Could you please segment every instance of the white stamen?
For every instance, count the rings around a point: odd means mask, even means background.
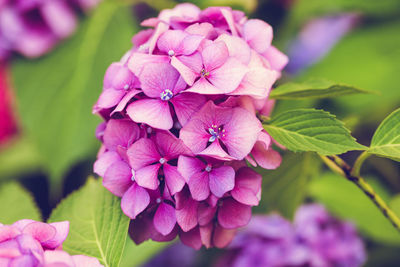
[[[212,170],[212,166],[209,164],[208,163],[205,169],[205,171],[210,172]]]
[[[175,55],[175,52],[173,50],[169,50],[168,53],[169,57],[170,55],[171,57]]]
[[[170,100],[173,96],[173,92],[171,90],[168,89],[164,90],[164,91],[160,93],[160,96],[161,100],[166,101]]]
[[[135,181],[135,172],[132,168],[131,173],[132,175],[131,180],[134,181]]]
[[[159,203],[157,204],[161,203],[161,198],[157,198],[156,201],[156,203]]]
[[[162,164],[166,163],[166,159],[164,158],[160,158],[159,163]]]
[[[127,84],[124,85],[126,86],[122,87],[126,90],[128,90],[130,86]]]

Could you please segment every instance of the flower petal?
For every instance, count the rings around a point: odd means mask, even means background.
[[[201,238],[200,236],[199,227],[195,227],[197,228],[194,228],[189,231],[180,231],[179,234],[180,239],[182,243],[197,250],[201,248],[202,244]]]
[[[187,196],[187,193],[182,191],[177,194],[177,196],[182,199],[180,199],[180,205],[177,205],[176,210],[176,216],[177,222],[184,232],[186,232],[192,229],[198,224],[197,213],[198,202],[190,197],[191,196]]]
[[[227,34],[222,34],[215,40],[218,41],[223,41],[226,45],[228,49],[229,52],[229,56],[235,58],[241,62],[241,63],[246,65],[249,64],[251,57],[251,51],[247,43],[241,38],[236,36],[232,36]]]
[[[225,43],[221,41],[217,42],[214,42],[211,44],[205,47],[203,51],[201,53],[203,61],[203,64],[206,70],[210,72],[211,71],[220,67],[226,62],[229,56],[228,48],[227,47]]]
[[[126,215],[132,219],[135,219],[137,215],[141,213],[142,211],[146,209],[150,202],[150,197],[147,191],[143,188],[138,185],[139,184],[134,183],[127,191],[123,196],[121,200],[121,207],[125,215]]]
[[[159,169],[162,165],[158,163],[159,164],[149,165],[144,167],[137,170],[135,170],[135,180],[137,184],[145,188],[147,188],[153,190],[157,189],[159,185],[158,174]]]
[[[172,134],[170,132],[164,131],[158,131],[156,134],[155,139],[158,149],[163,157],[167,158],[169,160],[173,159],[177,159],[180,155],[192,155],[192,154],[189,148],[184,144],[182,140],[177,138]]]
[[[178,171],[176,166],[172,166],[168,164],[164,164],[163,168],[165,177],[166,184],[172,196],[181,191],[185,184],[185,180],[184,179]]]
[[[210,193],[209,178],[209,174],[204,171],[193,174],[192,176],[191,176],[188,182],[189,189],[194,200],[201,201],[207,199]]]
[[[248,68],[235,58],[229,58],[222,66],[210,72],[208,79],[212,84],[220,90],[220,93],[225,93],[223,94],[229,93],[237,89],[245,75],[247,74]]]
[[[127,113],[130,118],[134,121],[138,123],[145,123],[152,127],[160,129],[168,130],[173,127],[173,122],[168,101],[164,101],[156,99],[142,99],[131,103],[127,108]]]
[[[231,192],[233,198],[238,201],[242,203],[247,205],[254,206],[258,205],[260,200],[259,196],[261,191],[261,185],[262,179],[261,175],[256,172],[250,168],[244,167],[237,171],[235,183],[235,188]]]
[[[168,235],[173,229],[176,223],[175,210],[172,206],[163,202],[158,206],[158,207],[155,213],[153,221],[155,229],[163,235]]]
[[[139,138],[140,134],[140,130],[136,123],[129,120],[116,120],[112,119],[107,122],[106,130],[105,128],[103,139],[104,144],[108,150],[115,151],[117,150],[117,146],[121,146],[127,148],[135,141]]]
[[[109,89],[105,89],[101,94],[94,108],[94,112],[99,109],[105,109],[110,108],[116,106],[126,93],[126,91],[122,90]]]
[[[270,46],[264,54],[263,52],[263,55],[268,61],[270,65],[273,70],[281,71],[287,64],[289,60],[287,56],[280,51],[275,47],[274,46]]]
[[[165,90],[170,90],[172,93],[174,89],[179,77],[178,71],[168,63],[151,63],[144,66],[139,78],[143,92],[149,97],[154,98],[160,99],[160,94]]]
[[[174,55],[171,59],[171,64],[180,74],[186,83],[191,86],[194,82],[198,75],[196,72],[182,62],[180,59],[181,55],[180,57],[175,57]]]
[[[244,24],[243,29],[243,34],[244,38],[254,50],[261,54],[265,52],[270,46],[273,38],[273,30],[271,26],[265,22],[261,20],[257,19],[250,19]]]
[[[228,198],[223,201],[221,206],[218,212],[218,221],[223,228],[229,229],[233,229],[247,225],[251,218],[251,206],[246,205],[242,204],[231,198]]]
[[[233,189],[234,188],[235,180],[235,172],[233,168],[229,166],[222,166],[211,170],[210,174],[209,172],[209,183],[211,192],[216,196],[220,198],[227,192]]]
[[[205,168],[205,164],[200,160],[196,158],[192,157],[189,157],[181,155],[178,159],[178,170],[179,172],[185,180],[187,182],[188,182],[190,177],[196,173],[200,172]]]
[[[188,34],[185,32],[181,30],[170,30],[163,33],[158,40],[157,45],[160,51],[161,51],[168,54],[171,49],[176,55],[177,53],[181,54],[182,50],[182,43],[184,39]]]
[[[143,69],[143,67],[151,63],[160,63],[164,62],[167,63],[169,62],[169,58],[168,56],[160,55],[151,55],[142,53],[134,52],[136,53],[132,53],[132,54],[128,61],[128,67],[135,75],[139,77]]]
[[[37,222],[35,221],[25,226],[22,232],[25,234],[29,234],[30,235],[37,240],[42,244],[52,239],[56,236],[56,228],[48,224],[41,222]]]
[[[135,170],[137,170],[151,164],[159,161],[160,155],[154,142],[150,139],[145,138],[141,138],[129,147],[127,151],[127,155],[129,159],[129,163],[131,167]]]
[[[206,101],[206,98],[202,95],[191,93],[182,93],[178,95],[171,99],[171,103],[173,104],[176,115],[181,125],[184,126],[187,122],[192,116],[195,112],[199,111]]]
[[[213,235],[213,243],[215,247],[219,248],[223,248],[227,246],[233,239],[235,235],[236,231],[236,229],[226,229],[217,224],[215,227]]]
[[[55,249],[60,246],[61,246],[63,242],[64,242],[68,235],[69,229],[69,222],[67,221],[63,221],[61,222],[57,222],[48,224],[50,225],[56,229],[56,235],[51,239],[41,244],[46,248],[49,249]]]
[[[105,173],[103,181],[103,186],[115,195],[121,198],[131,185],[132,183],[132,171],[128,164],[123,161],[117,161],[109,167]]]

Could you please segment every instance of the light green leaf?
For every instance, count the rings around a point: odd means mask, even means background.
[[[8,183],[4,183],[0,184],[0,223],[5,224],[11,224],[18,220],[25,219],[30,219],[38,221],[41,221],[41,215],[31,194],[26,190],[19,184],[15,182]]]
[[[400,234],[383,215],[380,211],[366,195],[355,185],[341,176],[331,173],[327,173],[310,183],[309,191],[311,196],[326,205],[328,209],[338,216],[353,221],[361,232],[369,237],[379,242],[395,245],[400,245]],[[377,193],[386,201],[391,198],[381,185],[373,180],[368,181]]]
[[[262,183],[262,196],[260,205],[254,208],[255,212],[260,212],[264,213],[273,211],[277,211],[284,216],[288,218],[292,218],[298,206],[303,202],[307,192],[307,184],[318,172],[320,166],[320,162],[313,154],[309,153],[297,154],[289,152],[283,158],[282,163],[278,169],[274,170],[266,170],[261,168],[257,168],[257,172],[261,174],[263,178]]]
[[[70,222],[70,231],[66,240],[63,244],[63,249],[72,254],[81,254],[98,258],[106,267],[111,266],[119,266],[124,248],[129,226],[129,218],[123,214],[120,205],[120,199],[113,195],[102,186],[101,180],[95,180],[90,177],[85,186],[68,196],[52,213],[49,220],[51,222],[67,220]]]
[[[140,245],[136,245],[131,239],[128,239],[125,248],[121,262],[120,267],[133,267],[142,265],[163,249],[170,243],[164,242],[157,242],[149,240],[144,242]]]
[[[295,99],[318,98],[327,98],[353,94],[362,93],[362,94],[371,93],[371,92],[354,87],[348,85],[335,83],[327,80],[321,79],[311,79],[301,83],[296,83],[292,82],[284,84],[271,91],[270,98],[277,99]]]
[[[45,166],[45,171],[48,171],[52,178],[51,185],[58,184],[56,191],[60,191],[61,179],[66,170],[73,164],[89,156],[94,155],[99,143],[94,137],[95,129],[100,120],[92,114],[91,110],[102,89],[102,83],[104,74],[108,65],[114,61],[118,61],[131,46],[131,38],[136,28],[132,17],[131,10],[125,6],[120,6],[117,1],[103,1],[88,18],[81,22],[78,31],[72,38],[61,44],[51,53],[37,60],[17,59],[12,63],[12,71],[16,92],[19,110],[24,130],[33,142],[39,152]]]
[[[365,147],[357,143],[342,123],[329,113],[321,110],[309,109],[297,109],[285,112],[268,121],[264,126],[265,130],[279,143],[291,150],[296,152],[303,151],[313,151],[323,155],[341,154],[351,150],[363,150]]]
[[[374,135],[372,139],[370,148],[367,152],[375,154],[379,156],[390,158],[397,161],[400,161],[400,108],[389,115],[379,126]]]

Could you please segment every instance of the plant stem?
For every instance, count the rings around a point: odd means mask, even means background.
[[[363,162],[369,155],[362,153],[352,169],[346,162],[336,155],[327,157],[325,156],[321,156],[322,159],[327,166],[333,171],[342,175],[343,177],[352,182],[363,191],[366,196],[371,199],[373,203],[377,206],[382,213],[392,224],[400,232],[400,220],[396,214],[391,210],[385,202],[363,178],[359,174],[360,168]],[[338,168],[342,169],[338,172]],[[357,169],[355,170],[356,165]]]
[[[351,173],[351,175],[355,176],[359,176],[360,175],[360,171],[361,167],[364,162],[370,155],[367,151],[364,151],[356,160],[353,166]]]

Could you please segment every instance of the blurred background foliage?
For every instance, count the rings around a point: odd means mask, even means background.
[[[9,81],[13,88],[15,97],[15,115],[19,126],[18,134],[8,141],[0,145],[0,202],[0,222],[29,215],[32,219],[47,218],[51,210],[60,199],[79,187],[92,172],[92,165],[100,144],[94,137],[95,127],[101,121],[90,112],[101,90],[104,72],[110,63],[119,59],[131,45],[130,38],[140,29],[139,21],[154,16],[163,8],[169,8],[182,1],[164,0],[144,1],[122,0],[104,0],[98,7],[81,19],[79,27],[73,36],[59,45],[50,53],[38,59],[30,60],[20,57],[14,57],[9,66]],[[249,17],[257,17],[270,23],[274,28],[274,44],[290,56],[291,48],[303,29],[314,19],[355,13],[357,22],[330,50],[311,66],[295,72],[284,73],[280,83],[291,80],[300,81],[313,77],[319,77],[377,92],[371,95],[355,95],[326,100],[278,101],[274,113],[299,107],[316,107],[328,110],[346,123],[360,143],[368,145],[377,126],[392,111],[400,105],[400,0],[377,1],[373,0],[229,0],[205,1],[195,0],[191,1],[203,8],[212,5],[228,5],[246,12]],[[277,211],[290,219],[299,204],[309,201],[319,201],[337,216],[353,221],[365,238],[369,254],[368,266],[395,266],[400,260],[400,236],[372,203],[352,184],[342,178],[330,173],[321,163],[317,155],[310,153],[300,155],[282,150],[283,164],[275,171],[263,171],[263,195],[261,205],[254,210],[259,213]],[[400,216],[400,163],[371,156],[365,163],[362,173]],[[139,266],[165,245],[151,242],[136,247],[129,239],[122,260],[122,266]],[[5,208],[13,204],[12,196],[21,192],[24,196],[23,201],[27,206],[32,195],[40,207],[40,211],[11,214],[6,218]],[[342,157],[351,164],[360,152],[349,152]],[[211,258],[217,251],[200,251]],[[311,43],[316,36],[310,35]],[[20,181],[24,188],[14,182]]]

